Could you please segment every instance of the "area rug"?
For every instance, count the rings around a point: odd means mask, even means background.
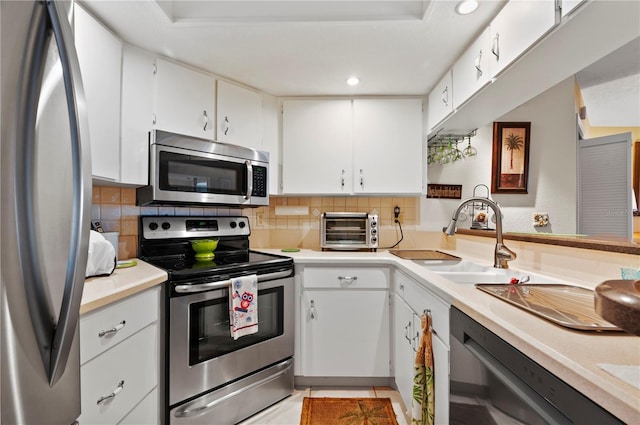
[[[398,425],[390,398],[313,398],[305,397],[303,400],[303,406],[300,425]]]

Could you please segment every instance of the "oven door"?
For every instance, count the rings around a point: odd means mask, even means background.
[[[292,277],[259,283],[258,292],[258,333],[251,335],[247,335],[234,340],[230,333],[228,293],[228,289],[220,289],[180,296],[175,296],[170,299],[168,360],[169,368],[169,404],[172,406],[184,400],[228,383],[241,377],[293,356],[294,348],[294,326],[293,322],[294,302],[294,282]]]

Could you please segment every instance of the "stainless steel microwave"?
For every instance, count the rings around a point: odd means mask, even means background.
[[[269,204],[268,187],[269,165],[269,153],[248,148],[157,130],[150,132],[149,167],[149,185],[138,188],[136,194],[136,205],[163,204],[208,205],[246,207],[265,206]]]
[[[374,214],[351,212],[325,212],[321,217],[321,249],[326,250],[370,250],[375,251],[378,247],[379,232],[378,216]]]

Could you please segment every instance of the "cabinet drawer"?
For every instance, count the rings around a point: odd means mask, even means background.
[[[85,363],[106,350],[112,347],[151,323],[157,321],[158,317],[159,289],[155,288],[83,316],[80,320],[80,339],[81,343],[80,352],[81,364]]]
[[[136,334],[81,367],[81,398],[82,414],[78,420],[80,424],[116,424],[141,401],[157,384],[159,370],[158,363],[157,326],[153,324]],[[111,394],[117,390],[120,383],[122,388],[115,396],[98,404],[98,400]]]
[[[132,411],[128,413],[123,420],[117,424],[120,425],[129,425],[152,424],[156,424],[160,423],[159,418],[159,396],[157,388],[156,388],[143,399]]]
[[[338,288],[361,289],[385,289],[389,287],[389,270],[385,268],[344,267],[343,267],[313,267],[309,268],[305,268],[303,274],[303,284],[304,288]]]
[[[432,325],[433,329],[439,338],[448,346],[449,342],[449,305],[424,288],[418,283],[400,272],[395,272],[394,276],[395,280],[395,291],[416,313],[421,314],[426,310],[430,310],[432,317]]]

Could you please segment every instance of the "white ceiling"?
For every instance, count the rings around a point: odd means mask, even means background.
[[[81,2],[114,32],[127,42],[277,96],[350,95],[426,95],[462,52],[488,24],[504,4],[505,0],[481,0],[478,10],[471,15],[461,16],[454,12],[457,0],[395,0],[315,1],[311,0],[159,1],[150,0],[132,1],[89,0]],[[356,87],[347,86],[344,80],[353,75],[360,77],[361,83]]]

